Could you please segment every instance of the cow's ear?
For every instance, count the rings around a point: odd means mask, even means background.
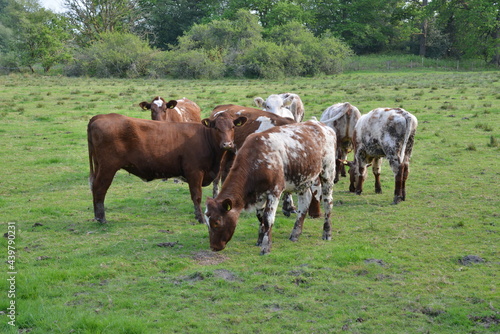
[[[247,117],[242,116],[238,118],[233,122],[236,127],[239,127],[246,123],[247,119]]]
[[[294,96],[291,94],[289,95],[284,99],[283,104],[284,107],[287,107],[291,105],[294,99]]]
[[[145,101],[142,102],[138,105],[144,110],[149,110],[151,108],[151,104]]]
[[[257,106],[262,108],[263,104],[264,104],[264,100],[260,97],[256,97],[255,99],[254,97],[254,102]]]
[[[223,200],[222,205],[222,206],[228,213],[232,208],[232,203],[231,199],[228,198],[228,199]]]
[[[214,126],[214,122],[209,119],[210,118],[206,118],[201,121],[201,122],[204,126],[208,128],[212,128]]]
[[[167,102],[166,106],[168,109],[172,109],[176,107],[177,103],[177,101],[175,100],[171,100]]]

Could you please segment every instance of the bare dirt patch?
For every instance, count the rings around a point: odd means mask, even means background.
[[[192,257],[198,264],[203,265],[216,265],[221,263],[227,260],[229,258],[221,253],[217,253],[212,251],[197,251],[199,252],[194,252]]]

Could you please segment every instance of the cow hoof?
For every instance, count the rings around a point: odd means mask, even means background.
[[[270,253],[270,249],[268,248],[264,248],[262,249],[261,250],[260,255],[266,255]]]
[[[402,201],[403,201],[403,198],[398,196],[397,195],[394,199],[392,204],[395,205],[396,205]]]
[[[330,233],[324,233],[322,239],[327,241],[331,241],[332,239],[332,237]]]
[[[289,240],[293,242],[297,242],[299,238],[299,236],[295,235],[292,234],[289,238]]]
[[[375,193],[378,194],[382,194],[382,190],[377,190],[376,188]]]
[[[105,224],[107,223],[106,219],[102,218],[96,218],[98,217],[94,218],[95,221],[101,224]]]

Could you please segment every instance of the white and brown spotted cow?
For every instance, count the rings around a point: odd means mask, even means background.
[[[240,149],[219,194],[215,199],[207,198],[206,218],[209,230],[210,246],[215,252],[224,249],[234,233],[241,211],[255,207],[260,226],[257,244],[261,246],[261,254],[268,254],[271,249],[271,232],[281,194],[286,190],[298,193],[298,214],[289,240],[297,241],[302,231],[303,224],[312,196],[322,196],[325,214],[322,239],[331,240],[331,220],[333,180],[335,176],[336,144],[336,135],[332,129],[317,121],[309,121],[304,123],[298,123],[271,128],[263,132],[250,135]],[[321,195],[317,190],[321,186]]]
[[[138,104],[144,110],[151,110],[151,120],[174,122],[193,122],[197,123],[201,122],[201,108],[194,102],[186,98],[184,98],[177,100],[172,100],[168,101],[158,96],[153,99],[151,103],[144,101]]]
[[[320,119],[321,122],[331,127],[335,130],[337,137],[337,157],[337,161],[335,183],[339,181],[339,176],[346,177],[345,167],[341,160],[347,160],[347,154],[353,149],[353,135],[355,126],[361,115],[360,111],[354,106],[347,102],[343,103],[338,103],[326,108]]]
[[[395,187],[393,205],[405,200],[405,185],[409,172],[409,163],[413,147],[415,134],[418,123],[416,117],[407,111],[401,108],[379,108],[373,110],[359,118],[354,131],[354,162],[349,162],[351,181],[350,190],[359,195],[362,193],[363,183],[366,177],[368,164],[372,163],[372,167],[375,178],[375,193],[382,193],[380,179],[381,162],[383,157],[387,159],[395,176]]]
[[[260,97],[256,97],[253,102],[260,108],[266,111],[274,113],[283,117],[292,118],[297,122],[301,122],[304,117],[304,106],[302,101],[299,96],[299,95],[291,93],[283,93],[279,94],[271,94],[265,101]]]
[[[222,113],[227,113],[234,117],[239,116],[244,116],[247,120],[244,125],[235,129],[234,143],[236,151],[242,146],[245,140],[250,134],[262,132],[272,127],[295,123],[293,119],[279,116],[273,113],[250,107],[247,107],[231,104],[215,106],[211,114],[211,119]],[[221,164],[221,169],[218,178],[213,181],[213,196],[216,197],[219,190],[219,182],[225,180],[234,160],[236,152],[229,151],[225,154]],[[291,194],[287,192],[283,196],[283,204],[282,211],[285,216],[289,217],[291,213],[296,213],[296,209],[293,203],[293,199]],[[312,215],[316,217],[319,216],[319,209],[317,204]]]

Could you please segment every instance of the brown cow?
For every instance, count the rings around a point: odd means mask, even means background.
[[[277,114],[250,107],[246,107],[232,104],[215,106],[211,114],[211,118],[221,113],[229,113],[232,117],[243,116],[247,118],[247,122],[242,126],[235,130],[235,136],[234,140],[235,148],[238,149],[242,146],[245,140],[250,134],[262,132],[272,127],[295,123],[294,119],[279,116]],[[235,152],[227,152],[222,161],[220,176],[214,182],[213,187],[213,196],[216,197],[218,193],[218,187],[219,181],[224,181],[235,158]],[[290,193],[285,193],[284,196],[282,212],[286,216],[290,216],[291,213],[296,213],[296,209],[293,204],[293,199]]]
[[[320,119],[321,122],[333,128],[337,135],[337,158],[341,160],[337,160],[335,183],[339,181],[339,176],[346,177],[345,165],[339,161],[347,159],[347,154],[352,150],[353,144],[353,138],[354,128],[358,120],[361,116],[361,114],[357,108],[346,101],[345,103],[337,103],[327,108],[323,113]]]
[[[123,169],[137,176],[146,181],[176,177],[184,178],[189,185],[192,200],[194,204],[196,218],[200,223],[204,223],[204,218],[201,212],[202,187],[210,184],[218,174],[222,157],[226,150],[234,149],[234,128],[242,125],[247,120],[243,117],[234,118],[227,114],[221,115],[212,120],[205,119],[200,123],[182,123],[160,122],[133,118],[117,114],[95,115],[89,122],[87,131],[88,139],[90,170],[89,180],[93,197],[95,219],[100,222],[105,222],[104,200],[108,189],[112,182],[114,176],[119,169]]]
[[[202,120],[200,115],[201,111],[200,107],[195,103],[187,98],[183,98],[178,100],[171,100],[167,102],[162,97],[156,96],[151,103],[144,101],[138,105],[144,110],[151,110],[151,116],[152,120],[175,122],[194,122],[198,123]]]
[[[416,117],[404,109],[398,108],[377,108],[362,116],[357,122],[354,133],[354,162],[349,162],[351,181],[350,190],[359,195],[362,193],[362,188],[367,172],[367,168],[372,162],[372,168],[375,179],[375,193],[382,193],[380,179],[381,162],[383,157],[387,159],[393,171],[395,178],[395,187],[393,205],[405,200],[405,185],[409,172],[409,163],[413,147],[415,134],[418,123]]]
[[[260,224],[257,244],[261,246],[261,254],[268,254],[271,249],[271,232],[281,194],[286,190],[298,192],[298,211],[295,225],[290,237],[292,241],[298,240],[312,195],[311,188],[319,187],[318,178],[321,184],[325,218],[323,229],[323,239],[331,241],[331,217],[333,180],[335,176],[336,144],[336,136],[334,130],[317,121],[303,122],[275,127],[263,132],[250,135],[240,149],[219,194],[215,199],[207,198],[207,208],[205,213],[209,230],[210,246],[215,252],[224,249],[234,233],[241,210],[256,207],[256,214]]]

